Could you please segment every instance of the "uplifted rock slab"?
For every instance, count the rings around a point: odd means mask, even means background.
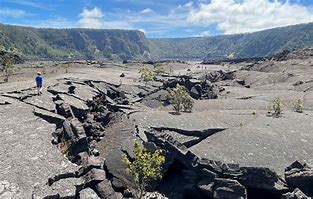
[[[157,111],[147,110],[144,112],[139,112],[131,114],[130,118],[135,120],[138,125],[145,128],[154,127],[166,127],[187,130],[191,131],[195,130],[214,129],[212,128],[221,129],[225,129],[231,127],[235,127],[249,122],[258,116],[253,114],[249,111],[207,111],[187,113],[181,113],[180,115],[172,114],[168,112],[164,111]]]
[[[87,111],[89,108],[86,104],[86,102],[82,100],[78,99],[73,96],[64,94],[60,94],[59,96],[60,96],[62,100],[63,100],[67,103],[73,108],[77,110],[83,111]]]
[[[313,126],[312,119],[313,121],[312,113],[307,115],[286,111],[281,118],[275,118],[264,115],[259,116],[250,122],[239,127],[231,128],[213,135],[204,140],[190,149],[200,157],[205,157],[209,159],[218,160],[228,163],[238,163],[243,166],[255,166],[272,168],[273,169],[280,174],[283,174],[285,167],[296,160],[301,160],[309,163],[313,162],[312,156],[313,144],[310,140],[313,140],[313,135],[310,130]]]
[[[48,111],[54,112],[55,110],[55,105],[53,101],[52,100],[53,95],[48,92],[44,91],[41,95],[37,95],[27,98],[24,100],[23,101],[30,104],[40,108],[44,109]]]
[[[57,173],[63,173],[75,169],[75,166],[71,163],[63,158],[63,156],[57,148],[51,144],[51,134],[55,129],[55,125],[47,122],[38,117],[33,114],[33,107],[17,100],[13,100],[11,106],[0,106],[0,122],[1,120],[0,133],[1,137],[0,142],[0,181],[5,181],[14,186],[6,190],[10,192],[5,195],[11,194],[13,199],[18,199],[31,198],[33,194],[41,198],[54,193],[54,190],[44,188],[47,181],[48,177]],[[67,191],[63,187],[73,187],[75,182],[70,181],[55,189],[63,193]],[[0,198],[4,198],[3,194]],[[36,194],[34,193],[36,189]]]

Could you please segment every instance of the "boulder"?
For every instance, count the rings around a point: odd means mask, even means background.
[[[104,127],[107,123],[108,124],[112,117],[112,115],[111,111],[107,110],[103,110],[103,111],[97,114],[95,118],[97,122],[100,122]]]
[[[197,187],[203,195],[207,198],[211,198],[213,197],[214,187],[214,182],[209,180],[200,180],[202,181],[198,182]]]
[[[212,181],[216,178],[218,178],[218,175],[215,173],[205,168],[203,168],[200,172],[200,174],[201,178],[207,180]]]
[[[82,125],[78,120],[79,119],[75,118],[69,121],[69,120],[64,121],[63,126],[63,137],[70,145],[70,149],[71,155],[76,155],[87,150],[88,150],[88,144],[86,135],[84,129]]]
[[[106,180],[104,180],[99,183],[95,185],[95,189],[100,197],[100,198],[111,199],[122,199],[123,197],[124,196],[120,193],[115,192],[113,188],[112,187],[110,182]]]
[[[64,102],[65,101],[58,100],[54,102],[56,105],[56,109],[58,114],[64,116],[66,118],[74,118],[74,114],[72,110],[70,105],[69,104]]]
[[[102,164],[99,158],[92,156],[84,155],[81,159],[81,164],[82,168],[89,169],[89,170],[93,168],[97,168],[100,169],[102,165]]]
[[[200,85],[196,85],[192,87],[190,91],[190,96],[195,99],[197,99],[201,98],[202,93],[202,89]]]
[[[248,189],[257,190],[263,190],[263,192],[267,192],[273,194],[277,194],[288,191],[289,190],[287,185],[283,179],[275,172],[268,168],[258,167],[241,167],[240,169],[241,173],[237,174],[238,176],[234,178]]]
[[[214,71],[209,73],[205,75],[202,79],[209,80],[211,82],[216,82],[226,80],[231,80],[235,77],[234,76],[235,71],[226,71],[228,72],[221,70],[217,71]]]
[[[282,195],[281,199],[310,199],[310,197],[306,196],[300,189],[296,188],[293,192],[289,193],[291,192]]]
[[[142,144],[144,145],[144,146],[148,151],[153,153],[154,152],[159,148],[154,144],[156,143],[150,142],[146,142]]]
[[[214,188],[213,197],[217,199],[246,199],[247,197],[247,192],[244,186],[239,183],[238,181],[234,180],[220,178],[216,178],[214,181]]]
[[[202,168],[217,174],[222,174],[223,172],[222,167],[221,169],[222,162],[218,161],[215,161],[204,158],[201,158],[198,163],[199,168]]]
[[[63,122],[63,138],[67,141],[76,142],[76,137],[73,131],[71,126],[71,122],[67,120]]]
[[[95,191],[89,188],[85,188],[87,189],[82,189],[84,190],[80,191],[79,198],[82,199],[100,199],[96,193],[94,192]]]
[[[120,179],[113,177],[111,181],[112,186],[115,191],[122,192],[128,188],[124,186],[124,184]]]
[[[293,187],[297,187],[304,191],[304,193],[309,194],[313,194],[313,188],[312,190],[313,184],[313,168],[306,164],[298,161],[296,161],[293,163],[285,169],[285,178],[289,186]]]
[[[153,142],[158,146],[162,146],[163,149],[168,151],[168,152],[185,166],[188,168],[193,168],[197,166],[199,157],[196,156],[196,155],[189,151],[187,147],[179,142],[170,135],[165,133],[151,132],[145,132],[145,133],[149,142]]]
[[[73,132],[78,139],[81,139],[86,138],[86,134],[82,123],[76,118],[73,118],[70,123],[71,125],[71,129],[72,127]]]
[[[129,188],[134,188],[134,185],[131,176],[129,175],[125,172],[126,166],[126,165],[122,160],[124,154],[121,149],[114,149],[107,157],[105,161],[105,166],[108,172],[113,178],[113,183],[116,188],[126,187]],[[117,180],[119,180],[118,182],[117,184]]]
[[[83,117],[89,110],[89,108],[86,104],[86,102],[77,98],[72,95],[63,94],[59,94],[59,97],[70,106],[74,114],[77,118]]]
[[[92,168],[94,169],[92,169],[84,176],[85,182],[85,186],[88,187],[93,187],[97,184],[105,180],[106,180],[106,175],[104,170],[102,169]]]

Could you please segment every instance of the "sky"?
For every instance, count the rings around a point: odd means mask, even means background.
[[[150,38],[162,38],[208,36],[253,32],[271,28],[291,25],[303,23],[313,22],[313,0],[0,0],[0,23],[47,28],[83,28],[106,29],[134,29],[142,31]]]

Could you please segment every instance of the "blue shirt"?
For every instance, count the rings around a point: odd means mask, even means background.
[[[37,86],[42,86],[43,81],[43,77],[39,75],[35,78],[35,79]]]

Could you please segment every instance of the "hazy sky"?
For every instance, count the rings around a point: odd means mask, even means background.
[[[149,37],[181,37],[204,36],[250,32],[276,27],[302,23],[313,22],[313,0],[202,0],[99,0],[0,0],[0,23],[32,26],[39,27],[64,28],[78,27],[91,28],[137,29],[143,31]]]

